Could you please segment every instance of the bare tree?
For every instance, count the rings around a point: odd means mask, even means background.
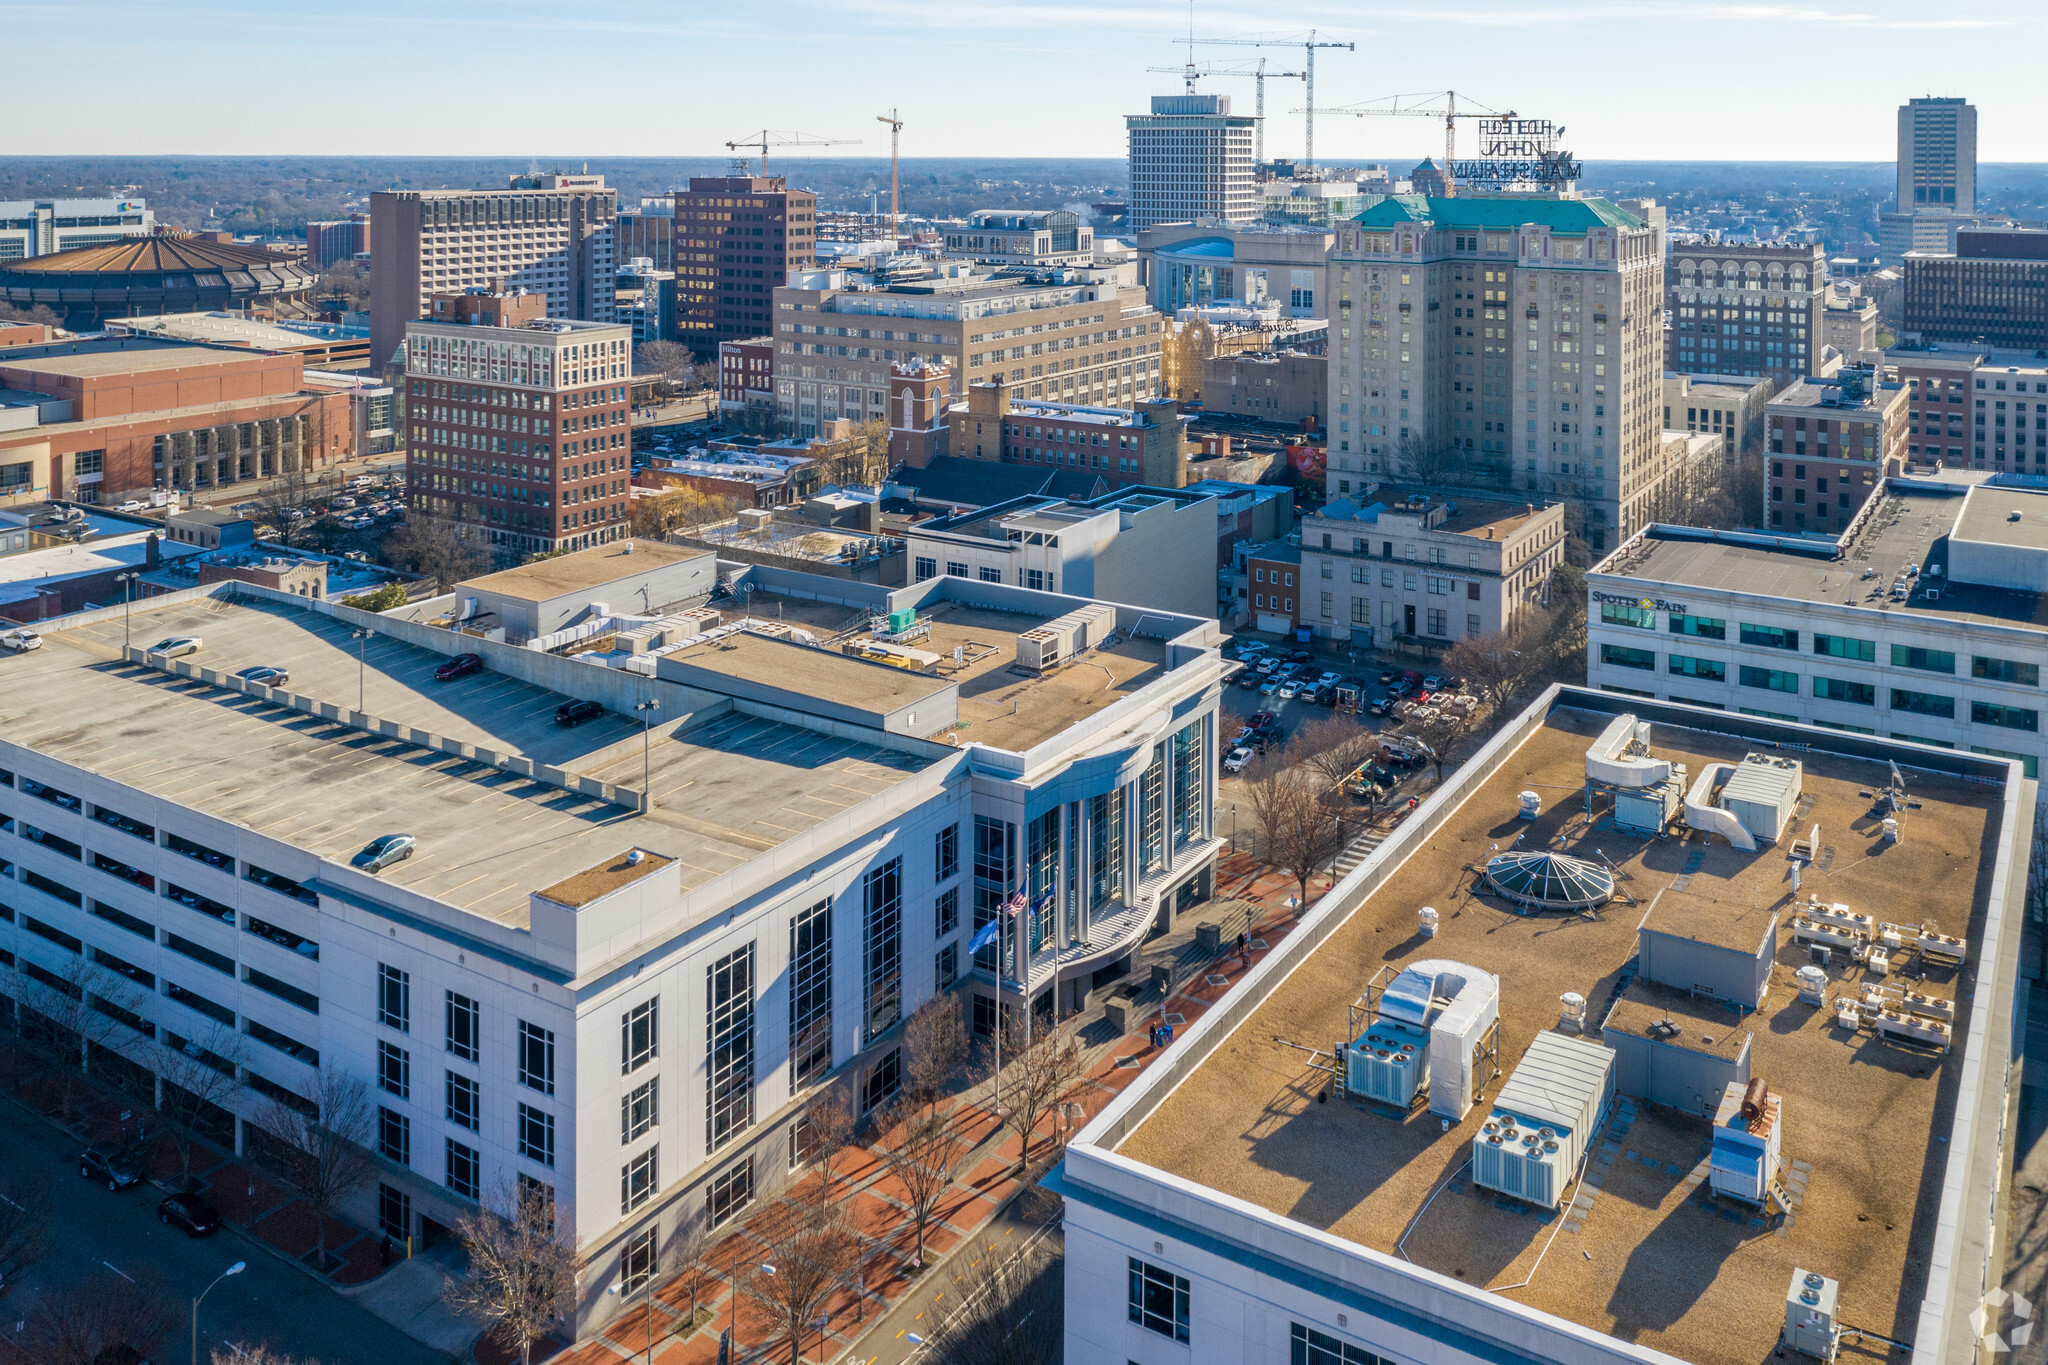
[[[1445,651],[1441,662],[1445,671],[1466,680],[1467,689],[1489,707],[1498,705],[1514,695],[1538,666],[1538,642],[1525,637],[1525,631],[1519,626],[1512,630],[1465,637]]]
[[[374,1106],[364,1080],[329,1066],[320,1067],[312,1098],[317,1111],[312,1115],[275,1100],[269,1104],[261,1124],[284,1142],[290,1178],[306,1198],[316,1221],[316,1269],[325,1274],[331,1267],[326,1245],[327,1223],[334,1211],[368,1183],[376,1168],[367,1148],[374,1135]]]
[[[409,512],[406,523],[385,537],[381,549],[387,564],[434,579],[437,591],[445,593],[464,580],[478,575],[488,567],[488,556],[456,522],[415,509]]]
[[[711,1245],[709,1216],[700,1216],[679,1225],[666,1254],[672,1277],[670,1281],[676,1293],[688,1296],[688,1324],[683,1330],[684,1335],[697,1328],[701,1305],[714,1280],[709,1259]],[[708,1306],[700,1311],[709,1312]]]
[[[1420,746],[1425,757],[1432,763],[1438,783],[1442,783],[1445,764],[1450,758],[1453,747],[1476,727],[1475,713],[1435,707],[1421,707],[1391,733],[1406,736]]]
[[[823,1096],[813,1102],[804,1113],[806,1159],[816,1161],[822,1174],[825,1196],[830,1199],[837,1175],[837,1163],[853,1133],[854,1119],[843,1098],[835,1092]]]
[[[1301,903],[1306,904],[1308,879],[1338,852],[1340,836],[1335,810],[1324,802],[1317,781],[1274,760],[1260,763],[1245,786],[1245,800],[1266,841],[1266,861],[1289,869],[1297,879]]]
[[[916,1236],[912,1268],[922,1269],[926,1231],[936,1219],[938,1207],[971,1151],[954,1130],[950,1117],[909,1099],[888,1112],[877,1126],[884,1133],[877,1150],[884,1167],[903,1189],[900,1198]]]
[[[578,1259],[572,1237],[557,1228],[552,1192],[530,1183],[513,1190],[500,1186],[482,1208],[459,1218],[454,1233],[470,1259],[466,1273],[446,1284],[443,1301],[456,1313],[488,1322],[501,1343],[518,1348],[522,1361],[530,1365],[532,1345],[574,1305]]]
[[[1397,448],[1397,458],[1404,470],[1418,483],[1429,488],[1434,488],[1452,479],[1463,471],[1463,460],[1447,444],[1440,442],[1432,443],[1414,435],[1401,438]]]
[[[757,1306],[789,1341],[791,1365],[800,1365],[803,1336],[812,1331],[830,1296],[841,1288],[858,1261],[858,1240],[847,1220],[845,1203],[832,1200],[813,1201],[787,1197],[778,1200],[748,1228],[764,1244],[763,1262],[740,1277],[740,1293]]]
[[[164,1082],[159,1111],[179,1144],[182,1166],[181,1176],[185,1188],[190,1188],[193,1150],[211,1112],[222,1108],[241,1088],[236,1074],[244,1053],[240,1034],[215,1022],[200,1039],[182,1040],[182,1046],[165,1045],[158,1054],[158,1073]]]
[[[37,304],[25,309],[10,303],[0,302],[0,322],[12,322],[38,324],[60,329],[63,325],[62,317],[45,304]]]
[[[633,349],[633,369],[636,374],[658,376],[664,389],[679,392],[689,388],[698,371],[687,348],[671,341],[655,340],[642,343]]]
[[[68,1122],[72,1116],[81,1074],[88,1069],[95,1048],[125,1056],[143,1044],[127,1020],[137,1020],[143,993],[132,982],[83,957],[70,959],[59,973],[31,974],[25,962],[17,959],[14,996],[31,1013],[24,1021],[24,1033],[48,1065],[59,1087],[60,1114]]]
[[[210,1355],[210,1365],[320,1365],[315,1359],[297,1357],[269,1348],[266,1344],[252,1347],[229,1350],[216,1349]]]
[[[135,1279],[89,1271],[83,1282],[67,1285],[62,1291],[46,1294],[28,1319],[28,1356],[40,1365],[97,1365],[120,1357],[123,1346],[145,1361],[179,1322],[172,1303],[152,1274],[144,1267]]]
[[[275,539],[286,547],[294,547],[309,539],[313,524],[313,510],[324,490],[305,459],[301,458],[275,472],[256,499],[258,516],[274,528]]]
[[[958,995],[943,991],[914,1011],[904,1025],[905,1061],[913,1097],[930,1109],[949,1082],[955,1079],[969,1054],[969,1041]]]
[[[1062,1038],[1057,1030],[1042,1031],[1026,1040],[1027,1020],[1022,1016],[1003,1019],[1005,1071],[1003,1123],[1020,1136],[1019,1167],[1028,1166],[1034,1130],[1041,1119],[1053,1112],[1086,1069],[1079,1047],[1071,1038]]]
[[[888,474],[888,426],[885,420],[877,418],[862,423],[852,435],[814,450],[819,476],[825,483],[844,485],[872,485],[880,482]]]
[[[933,1359],[948,1365],[1034,1365],[1061,1359],[1064,1337],[1064,1289],[1060,1261],[1042,1241],[1009,1257],[986,1256],[964,1276],[956,1306],[929,1333]]]
[[[369,271],[364,264],[350,259],[342,259],[330,264],[322,274],[315,296],[317,302],[325,304],[331,299],[340,301],[340,312],[365,312],[369,309],[370,285]]]
[[[48,1183],[11,1174],[0,1178],[0,1293],[12,1284],[19,1274],[41,1260],[46,1253],[51,1226],[50,1197]]]
[[[673,487],[654,497],[635,497],[631,510],[630,528],[633,536],[659,540],[673,530],[693,528],[730,519],[742,505],[737,498],[713,495],[692,487]]]
[[[1287,759],[1307,767],[1324,780],[1326,789],[1336,789],[1375,749],[1375,737],[1350,718],[1329,714],[1315,717],[1298,726],[1285,750]]]

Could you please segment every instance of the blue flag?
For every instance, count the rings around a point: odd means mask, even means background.
[[[996,942],[1001,932],[1001,921],[999,917],[990,921],[979,929],[970,940],[969,949],[970,954],[978,953],[984,948]]]

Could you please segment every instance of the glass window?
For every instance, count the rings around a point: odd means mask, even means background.
[[[410,1123],[408,1117],[386,1107],[379,1106],[379,1151],[387,1159],[401,1165],[409,1165],[410,1155]]]
[[[707,967],[707,1148],[714,1150],[753,1123],[754,1063],[753,944],[748,944]]]
[[[555,1116],[521,1102],[518,1107],[517,1139],[519,1154],[544,1166],[553,1167],[555,1158]]]
[[[656,1057],[658,1050],[658,997],[648,999],[622,1015],[621,1030],[622,1074],[629,1074]]]
[[[959,891],[957,887],[949,887],[938,894],[935,906],[935,937],[941,938],[957,930],[959,921]]]
[[[1141,878],[1163,870],[1165,854],[1165,764],[1166,744],[1154,744],[1151,762],[1140,777],[1139,788],[1140,822],[1141,840],[1139,854]]]
[[[976,815],[973,877],[973,929],[977,931],[996,918],[1001,911],[1015,877],[1016,835],[1014,823]],[[991,943],[975,955],[975,965],[984,970],[997,971],[999,951],[1006,967],[1009,954],[1008,934],[1003,934],[1001,943]]]
[[[1128,1316],[1130,1321],[1182,1343],[1189,1342],[1189,1280],[1134,1258],[1128,1258]]]
[[[407,1052],[388,1042],[380,1041],[378,1045],[378,1076],[380,1089],[403,1099],[409,1098],[410,1088],[410,1073],[409,1056]]]
[[[1603,643],[1601,647],[1601,662],[1605,664],[1636,669],[1655,670],[1656,654],[1650,650]]]
[[[832,1066],[832,964],[831,901],[826,898],[798,914],[791,922],[790,983],[791,1086],[797,1090],[823,1076]]]
[[[1290,1365],[1395,1365],[1391,1360],[1295,1322],[1292,1326]]]
[[[518,1078],[521,1085],[549,1095],[554,1094],[555,1072],[555,1036],[553,1032],[525,1021],[520,1021],[518,1033]]]
[[[1749,623],[1741,623],[1739,628],[1741,644],[1797,651],[1799,645],[1799,632],[1778,627],[1754,625]]]
[[[2036,756],[2017,753],[1986,747],[1972,745],[1969,752],[2011,760],[2017,760],[2022,763],[2024,773],[2029,779],[2038,780],[2038,760]]]
[[[446,1051],[464,1060],[474,1062],[479,1059],[480,1037],[480,1007],[476,1000],[448,990],[445,1005]]]
[[[621,1198],[622,1214],[632,1212],[646,1203],[658,1186],[658,1143],[631,1159],[622,1169],[621,1182]]]
[[[1979,701],[1971,701],[1971,721],[1976,723],[2032,732],[2038,731],[2038,712],[2034,710]]]
[[[1600,607],[1601,624],[1624,626],[1643,629],[1655,629],[1655,612],[1653,608],[1639,604],[1608,602],[1601,602]]]
[[[1874,706],[1876,698],[1875,685],[1816,676],[1811,682],[1814,697],[1866,706]]]
[[[1955,655],[1951,652],[1893,644],[1890,648],[1891,661],[1894,666],[1950,674],[1955,673]]]
[[[658,1077],[653,1077],[622,1098],[622,1144],[630,1143],[653,1128],[658,1122]]]
[[[864,1037],[870,1041],[893,1027],[901,1016],[902,862],[900,856],[868,872],[863,879],[865,1002]]]
[[[620,1293],[629,1296],[643,1289],[652,1277],[658,1261],[658,1241],[659,1225],[646,1229],[629,1240],[622,1249]]]
[[[714,1178],[707,1190],[707,1210],[710,1226],[717,1227],[722,1225],[752,1202],[754,1189],[753,1181],[752,1160],[750,1155]]]
[[[861,1112],[866,1115],[893,1098],[901,1090],[902,1072],[902,1049],[898,1047],[892,1049],[878,1060],[869,1071],[863,1082]]]
[[[475,1080],[450,1071],[445,1077],[444,1091],[446,1119],[450,1122],[472,1131],[478,1131],[480,1127],[480,1093],[478,1084]]]
[[[1744,665],[1739,668],[1739,681],[1742,686],[1796,694],[1798,690],[1798,675],[1794,672],[1765,669]]]
[[[452,1138],[445,1139],[446,1176],[445,1183],[450,1190],[469,1199],[478,1199],[480,1194],[480,1164],[478,1151]]]
[[[1714,682],[1725,682],[1726,674],[1725,662],[1719,660],[1671,654],[1667,656],[1667,671],[1674,675],[1693,677]]]
[[[379,964],[378,1019],[381,1025],[403,1032],[409,1031],[409,974],[392,966]]]
[[[2032,686],[2039,686],[2039,665],[2003,659],[1973,655],[1971,676],[1975,678]]]
[[[1875,662],[1875,642],[1848,637],[1816,633],[1813,638],[1813,652],[1817,655],[1870,662]]]
[[[1953,697],[1895,688],[1890,690],[1890,706],[1892,710],[1953,719],[1956,712],[1956,705]]]
[[[1124,793],[1122,788],[1090,797],[1088,814],[1089,904],[1091,911],[1099,909],[1123,894]]]
[[[955,824],[940,829],[935,835],[935,881],[942,882],[956,875],[959,870],[959,825]]]
[[[1173,735],[1174,786],[1172,797],[1172,820],[1176,845],[1182,845],[1201,838],[1203,795],[1202,786],[1203,722],[1198,720],[1183,727]]]

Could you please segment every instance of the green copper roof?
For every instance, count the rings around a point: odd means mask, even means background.
[[[1429,222],[1441,229],[1511,230],[1527,222],[1542,225],[1560,235],[1582,235],[1590,228],[1603,226],[1627,229],[1643,228],[1643,221],[1602,198],[1557,200],[1529,195],[1479,195],[1450,198],[1410,194],[1391,196],[1351,219],[1363,228],[1388,228],[1407,223]]]

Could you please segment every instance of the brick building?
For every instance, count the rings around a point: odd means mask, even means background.
[[[1955,342],[2031,350],[2048,349],[2048,232],[2033,230],[1964,229],[1957,233],[1954,254],[1910,253],[1905,257],[1900,341],[1923,343]]]
[[[921,356],[891,366],[889,381],[889,460],[892,468],[903,463],[919,468],[927,466],[931,460],[950,453],[951,374],[943,364],[927,363]]]
[[[1293,351],[1258,351],[1215,356],[1202,361],[1201,404],[1206,412],[1246,415],[1311,431],[1323,428],[1329,365],[1327,356]]]
[[[711,357],[720,342],[759,336],[774,324],[773,291],[814,260],[817,199],[812,191],[789,190],[781,177],[692,177],[688,189],[677,192],[674,199],[672,265],[677,281],[677,338],[701,357]]]
[[[1903,382],[1871,383],[1869,371],[1846,371],[1831,379],[1802,381],[1772,399],[1765,409],[1769,444],[1765,524],[1772,529],[1840,533],[1883,478],[1903,471],[1906,458],[1909,401]]]
[[[631,501],[629,411],[630,329],[620,324],[531,317],[530,297],[465,295],[433,298],[434,317],[407,325],[408,507],[454,521],[488,547],[495,563],[509,566],[536,552],[593,546],[625,536]],[[504,323],[440,321],[444,301],[449,315],[502,318]]]
[[[346,457],[353,446],[348,395],[307,388],[302,358],[139,339],[97,338],[0,350],[0,501],[55,497],[109,504],[159,488],[203,490],[270,478],[305,461],[313,471]]]
[[[1770,378],[1781,389],[1817,372],[1826,337],[1827,261],[1821,244],[1674,244],[1667,264],[1664,295],[1672,326],[1665,338],[1664,369],[1677,372]]]
[[[306,262],[322,271],[338,262],[368,256],[371,252],[371,214],[355,213],[343,220],[307,222],[306,227]]]
[[[1885,353],[1908,394],[1906,458],[1909,462],[2048,476],[2048,360],[2034,351],[1975,346],[1920,347],[1901,345]]]
[[[948,414],[951,426],[948,448],[953,455],[1046,468],[1092,469],[1113,487],[1142,484],[1177,488],[1188,484],[1184,423],[1172,401],[1141,402],[1131,409],[1100,408],[1013,398],[1013,386],[999,381],[970,385],[966,403],[955,403]]]
[[[772,336],[762,335],[742,340],[721,341],[718,346],[719,405],[721,417],[728,422],[744,417],[750,407],[773,409],[774,345]]]

